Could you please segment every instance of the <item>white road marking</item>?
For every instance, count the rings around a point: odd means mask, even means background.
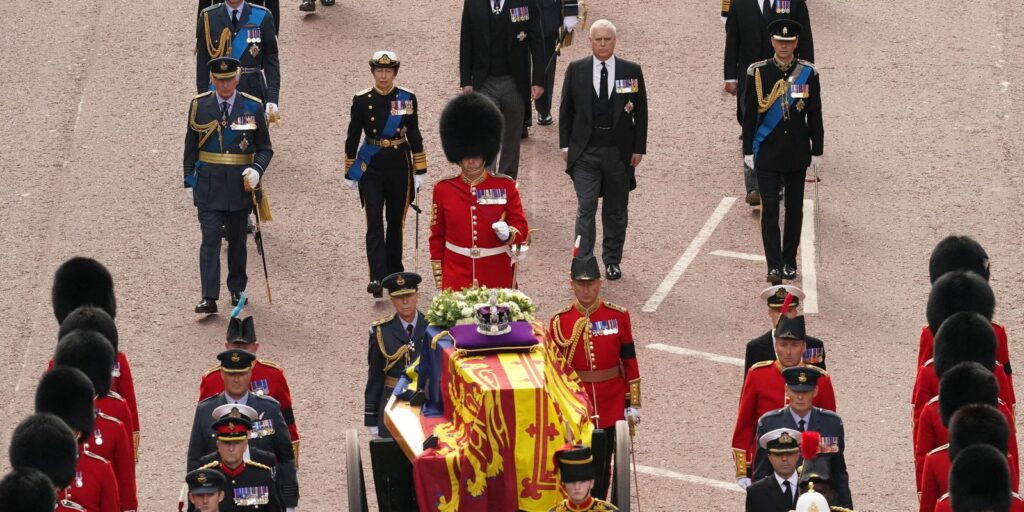
[[[639,473],[673,479],[689,483],[712,487],[724,490],[736,492],[745,492],[734,482],[721,481],[697,476],[683,474],[668,470],[641,465],[636,465],[636,471]]]
[[[700,358],[715,362],[743,367],[745,361],[742,359],[688,349],[670,345],[656,343],[646,345],[647,348],[685,356]]]
[[[815,211],[813,200],[804,199],[802,228],[800,245],[801,259],[801,286],[806,296],[801,302],[804,314],[817,314],[819,310],[818,305],[816,269],[816,257],[814,223],[814,215]]]
[[[766,262],[766,258],[762,255],[721,250],[716,250],[709,253],[712,255],[758,262]]]
[[[708,240],[718,225],[736,201],[737,197],[724,197],[696,236],[691,242],[682,255],[654,293],[643,306],[642,311],[650,313],[656,311],[661,303],[671,291],[674,286]]]

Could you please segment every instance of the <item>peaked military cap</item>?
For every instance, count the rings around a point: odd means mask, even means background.
[[[253,317],[249,316],[243,319],[236,317],[230,317],[226,334],[226,341],[229,343],[237,343],[250,344],[257,341],[255,330]]]
[[[775,328],[774,337],[777,338],[799,340],[805,340],[805,321],[804,316],[800,315],[792,318],[785,316],[781,316]]]
[[[422,280],[421,275],[411,272],[398,272],[386,276],[381,282],[381,286],[388,290],[390,297],[396,297],[416,293],[418,290],[418,286]]]
[[[378,51],[374,53],[369,62],[371,69],[384,68],[394,69],[397,71],[400,66],[400,62],[396,54],[391,51]]]
[[[799,306],[800,300],[805,297],[805,293],[797,287],[789,285],[777,285],[764,289],[760,295],[761,300],[766,300],[768,307],[774,309],[780,309],[784,303],[787,296],[791,294],[793,296],[790,303],[793,307]]]
[[[82,257],[74,257],[63,263],[55,273],[51,293],[51,299],[54,314],[58,322],[63,322],[72,311],[82,305],[90,305],[98,307],[105,311],[112,317],[116,317],[116,302],[114,293],[113,280],[109,271],[100,263],[94,259]]]
[[[802,366],[796,366],[782,370],[782,374],[788,387],[792,390],[798,392],[807,392],[812,391],[816,388],[818,379],[822,373],[811,368]]]
[[[240,64],[238,60],[230,57],[218,57],[220,58],[211,59],[208,64],[211,75],[216,79],[225,80],[238,76],[240,69]]]
[[[574,257],[571,264],[571,279],[575,281],[591,281],[601,279],[600,271],[596,257],[592,255],[587,257]]]
[[[785,428],[780,428],[768,432],[762,435],[759,440],[759,446],[764,449],[769,453],[794,453],[800,450],[800,441],[801,433],[796,430]]]
[[[591,480],[595,479],[595,473],[591,448],[581,445],[574,446],[565,448],[556,452],[556,461],[559,469],[561,481],[567,483]]]
[[[252,421],[256,421],[259,417],[259,413],[253,408],[249,406],[240,404],[224,404],[217,407],[212,411],[211,416],[215,421],[227,417],[244,417]]]
[[[800,36],[803,28],[801,24],[793,20],[792,19],[778,19],[769,24],[768,30],[773,39],[783,41],[794,41]]]
[[[225,482],[225,477],[221,472],[211,469],[197,469],[187,474],[185,479],[189,489],[189,493],[196,495],[203,494],[214,494],[222,490],[222,487]]]
[[[212,424],[212,428],[216,436],[217,440],[227,442],[247,440],[253,423],[247,418],[240,415],[236,416],[229,415],[221,418]]]
[[[221,364],[221,371],[227,373],[243,373],[252,369],[256,356],[250,352],[240,349],[230,349],[220,353],[217,357]]]

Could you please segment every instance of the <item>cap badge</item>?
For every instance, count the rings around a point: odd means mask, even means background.
[[[241,358],[239,354],[238,353],[234,353],[233,355],[232,353],[231,360],[232,362],[236,363],[240,362]]]
[[[386,53],[385,52],[378,60],[378,64],[383,65],[387,65],[392,64],[392,61]]]
[[[198,483],[203,484],[207,483],[208,480],[205,474],[206,473],[200,473],[196,479]]]
[[[228,417],[233,418],[240,418],[241,414],[238,408],[232,408],[228,415]]]
[[[396,284],[399,286],[404,286],[406,283],[406,281],[402,275],[399,275],[396,279]]]
[[[782,444],[794,444],[795,442],[793,438],[787,433],[789,432],[783,432],[779,438],[779,443]]]
[[[220,64],[220,70],[222,71],[226,71],[228,68],[228,64],[226,61],[222,61]]]
[[[782,35],[787,36],[788,34],[788,27],[783,27],[782,31]]]
[[[801,383],[805,383],[807,382],[807,378],[806,373],[802,372],[801,372],[798,377],[798,381]]]

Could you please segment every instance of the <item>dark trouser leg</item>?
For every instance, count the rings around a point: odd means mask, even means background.
[[[544,89],[544,93],[535,103],[537,113],[541,115],[550,115],[556,70],[557,58],[555,54],[555,49],[558,33],[555,33],[545,37],[545,51],[544,56],[545,60],[544,65],[548,66],[545,72]]]
[[[612,481],[612,462],[614,458],[616,443],[616,430],[613,425],[605,429],[606,435],[607,450],[604,457],[599,460],[595,457],[595,468],[597,473],[595,479],[594,487],[592,489],[592,496],[595,498],[605,500],[609,499],[609,492]]]
[[[247,226],[249,209],[226,213],[224,226],[227,234],[227,242],[228,246],[227,255],[228,272],[227,281],[227,286],[230,292],[240,292],[246,290],[247,280],[246,270],[247,262]]]
[[[758,182],[757,173],[752,169],[743,164],[743,172],[746,192],[749,193],[758,191]]]
[[[199,256],[202,293],[202,298],[218,299],[220,286],[220,253],[222,233],[222,228],[225,224],[227,212],[221,211],[201,210],[197,211],[202,237]]]
[[[410,198],[412,175],[411,170],[406,169],[393,169],[388,172],[385,189],[386,235],[385,249],[388,274],[403,271],[403,229]]]
[[[596,224],[595,219],[601,187],[602,176],[599,149],[588,147],[573,165],[572,172],[573,185],[576,192],[578,204],[575,228],[575,234],[580,237],[579,257],[593,256],[596,236]]]
[[[602,182],[601,189],[603,198],[602,207],[603,244],[602,260],[606,266],[621,263],[623,249],[628,221],[629,179],[627,173],[626,165],[622,162],[618,149],[611,147],[601,149]]]
[[[499,173],[507,175],[515,179],[518,174],[522,129],[526,106],[512,77],[508,76],[488,78],[479,92],[493,99],[504,117],[504,129],[497,169]]]
[[[783,264],[788,264],[796,267],[796,257],[801,237],[803,213],[804,181],[806,174],[806,169],[798,172],[787,173],[782,175],[785,185],[785,209],[782,256]]]
[[[371,281],[379,281],[388,275],[387,266],[383,213],[385,206],[385,177],[383,171],[370,166],[359,181],[359,187],[363,198],[366,218],[366,230],[365,241],[368,264]]]
[[[779,206],[778,193],[783,177],[780,173],[760,170],[756,172],[761,198],[761,216],[760,221],[762,239],[768,270],[781,269],[783,264],[780,238],[779,221]]]

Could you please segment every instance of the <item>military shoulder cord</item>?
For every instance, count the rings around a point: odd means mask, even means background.
[[[218,46],[214,49],[210,33],[209,12],[203,12],[205,35],[205,39],[207,51],[211,59],[215,59],[232,53],[231,43],[232,35],[231,30],[225,27],[222,31]]]
[[[782,103],[784,118],[789,119],[788,101],[786,93],[787,91],[787,82],[781,79],[776,82],[767,98],[763,95],[762,83],[760,73],[760,69],[755,69],[755,83],[758,102],[758,110],[760,114],[766,113],[778,99],[782,97]]]
[[[202,135],[198,145],[201,149],[214,130],[216,130],[218,135],[218,142],[223,150],[223,144],[220,123],[216,120],[214,120],[204,124],[198,124],[196,120],[198,105],[198,97],[192,101],[190,120],[190,128]]]
[[[398,360],[404,356],[406,365],[410,363],[409,353],[410,345],[405,343],[392,354],[388,354],[385,347],[382,334],[382,330],[378,327],[376,330],[376,336],[379,349],[386,361],[384,372],[386,372],[397,364]]]
[[[556,316],[554,320],[553,331],[553,340],[558,347],[563,350],[569,347],[567,358],[568,363],[572,361],[579,341],[589,324],[586,317],[579,318],[575,323],[570,338],[566,339],[562,336],[560,326],[560,317]]]

